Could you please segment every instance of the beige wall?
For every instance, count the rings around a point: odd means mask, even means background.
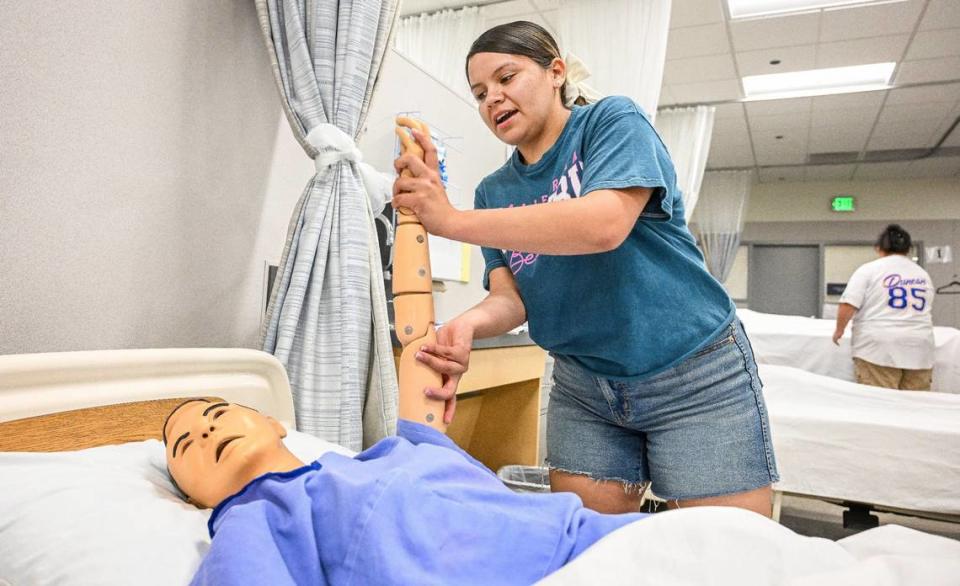
[[[960,181],[955,178],[922,180],[786,183],[772,183],[758,184],[753,187],[747,215],[747,222],[846,221],[890,221],[960,219]],[[856,199],[856,211],[852,213],[831,212],[830,205],[831,199],[838,195],[853,195]]]
[[[0,290],[0,353],[109,348],[189,346],[254,346],[258,336],[263,259],[279,256],[290,211],[313,168],[286,130],[252,2],[175,0],[161,3],[89,1],[81,2],[5,2],[1,26],[0,77],[0,256],[4,261]]]

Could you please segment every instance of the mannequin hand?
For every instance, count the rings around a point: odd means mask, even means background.
[[[424,151],[423,160],[412,154],[402,154],[394,163],[398,176],[394,183],[392,204],[394,208],[407,208],[417,215],[420,221],[428,232],[435,235],[449,237],[449,229],[452,219],[458,212],[450,203],[440,178],[439,165],[436,148],[428,137],[416,130],[412,130],[413,136]],[[410,176],[401,176],[404,171],[408,172]]]
[[[839,342],[842,337],[843,337],[844,331],[845,330],[837,329],[833,334],[832,339],[834,344],[839,346]]]
[[[445,401],[446,405],[443,420],[447,424],[452,422],[456,404],[456,390],[462,374],[467,371],[474,332],[472,327],[454,320],[437,331],[437,344],[425,344],[416,355],[416,359],[442,374],[443,386],[439,389],[429,388],[425,390],[426,395],[431,398]]]

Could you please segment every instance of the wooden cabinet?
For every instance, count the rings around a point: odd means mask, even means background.
[[[469,370],[462,378],[458,387],[457,406],[453,422],[448,430],[448,435],[462,448],[494,471],[507,464],[537,465],[539,461],[538,447],[540,424],[540,389],[545,363],[545,352],[537,346],[516,346],[482,349],[474,349],[471,353]],[[399,356],[399,349],[395,348],[395,361]]]

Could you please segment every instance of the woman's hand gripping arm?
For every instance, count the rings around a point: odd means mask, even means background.
[[[512,275],[507,267],[499,267],[490,272],[490,293],[483,301],[447,323],[437,331],[437,344],[422,346],[415,357],[443,375],[443,386],[438,389],[429,389],[425,391],[428,397],[445,401],[446,405],[443,421],[450,424],[454,415],[456,403],[456,391],[461,377],[467,371],[473,339],[491,337],[505,333],[526,321],[526,311]]]

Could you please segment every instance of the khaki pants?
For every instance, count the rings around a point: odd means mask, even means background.
[[[916,390],[921,391],[930,390],[932,382],[932,369],[902,369],[877,365],[862,359],[853,357],[857,383],[875,386],[903,390]]]

